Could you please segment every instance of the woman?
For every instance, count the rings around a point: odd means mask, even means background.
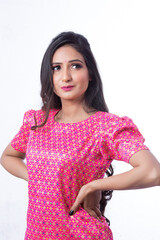
[[[103,195],[100,208],[103,216],[104,207],[106,203],[104,199],[104,192],[110,198],[113,190],[136,189],[160,185],[160,165],[154,156],[144,144],[144,139],[135,125],[128,117],[121,118],[113,114],[109,113],[103,96],[101,79],[92,53],[88,42],[83,36],[72,32],[64,32],[55,37],[50,44],[43,58],[41,70],[41,94],[43,105],[41,111],[30,110],[25,113],[23,124],[20,130],[5,150],[1,159],[1,164],[11,173],[28,181],[29,197],[29,202],[27,216],[27,226],[25,238],[29,240],[44,239],[113,239],[112,233],[106,220],[99,212],[97,200],[94,207],[94,215],[90,216],[85,208],[86,204],[93,198],[94,194],[99,198],[98,194],[103,190]],[[124,161],[130,163],[133,169],[122,174],[111,176],[112,172],[111,163],[113,159]],[[22,160],[26,157],[27,163],[27,168]],[[106,171],[110,177],[103,178]]]

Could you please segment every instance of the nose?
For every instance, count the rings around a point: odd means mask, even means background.
[[[71,81],[72,79],[70,72],[70,71],[67,66],[63,68],[62,75],[62,81],[67,82]]]

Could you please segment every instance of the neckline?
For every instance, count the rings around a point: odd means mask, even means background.
[[[56,123],[58,125],[69,125],[67,126],[73,125],[77,125],[85,123],[93,119],[100,111],[98,111],[94,113],[87,118],[81,121],[70,123],[57,122],[55,119],[56,113],[57,115],[60,110],[61,109],[59,109],[55,109],[55,111],[53,117],[54,123]]]

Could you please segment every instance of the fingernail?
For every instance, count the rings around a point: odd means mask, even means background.
[[[71,216],[75,213],[74,212],[72,209],[69,213],[70,217]]]

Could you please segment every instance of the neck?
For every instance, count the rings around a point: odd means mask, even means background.
[[[61,122],[76,122],[81,121],[88,118],[88,116],[92,115],[94,110],[92,109],[92,113],[87,113],[88,109],[89,110],[91,111],[91,108],[86,108],[84,102],[62,101],[62,108],[58,113],[56,116],[56,121]]]
[[[82,103],[78,102],[62,102],[62,108],[60,112],[61,117],[66,118],[72,118],[82,113],[83,112],[85,112],[84,108],[84,104],[81,102]]]

